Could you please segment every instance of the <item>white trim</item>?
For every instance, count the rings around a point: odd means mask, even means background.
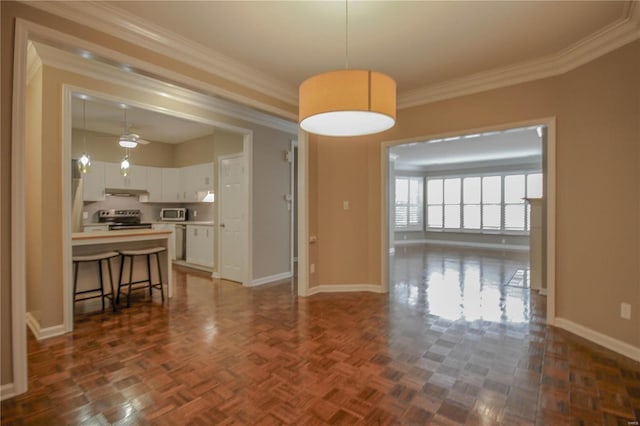
[[[310,276],[309,265],[309,232],[308,225],[309,221],[308,212],[308,207],[309,203],[308,198],[309,185],[308,172],[309,155],[308,150],[308,135],[299,127],[298,134],[298,191],[297,195],[298,217],[298,275],[297,279],[298,287],[298,296],[308,296]]]
[[[370,284],[337,284],[333,285],[320,285],[309,288],[306,296],[310,296],[315,294],[326,293],[356,292],[364,292],[381,293],[385,293],[384,289],[380,285]]]
[[[72,243],[71,239],[72,229],[72,198],[71,177],[72,125],[72,90],[69,86],[63,85],[62,102],[62,118],[61,129],[62,127],[61,166],[62,172],[60,185],[62,189],[61,195],[63,208],[62,223],[62,256],[63,320],[64,329],[68,332],[73,331],[73,309],[74,301],[72,279]]]
[[[26,321],[27,325],[35,337],[38,341],[49,338],[65,334],[66,332],[64,324],[60,324],[55,326],[45,328],[41,328],[38,320],[28,311],[26,314]]]
[[[295,180],[296,182],[297,177],[294,172],[297,160],[295,154],[295,149],[297,146],[297,140],[293,139],[290,142],[290,163],[290,188],[289,195],[294,198],[288,203],[290,222],[290,269],[292,276],[294,271],[294,263],[297,258],[294,252],[295,217],[294,216],[294,200],[297,199],[297,194],[294,194]]]
[[[495,250],[524,251],[529,251],[529,246],[527,245],[501,244],[487,243],[460,241],[441,240],[431,239],[419,239],[414,240],[399,240],[395,241],[395,247],[421,245],[432,245],[449,246],[462,247],[477,248]]]
[[[202,45],[171,32],[159,26],[137,18],[133,22],[131,16],[108,4],[91,2],[29,2],[30,6],[58,15],[172,58],[199,69],[214,73],[228,80],[273,97],[290,104],[297,104],[297,89],[265,73],[245,65]],[[639,38],[640,34],[640,7],[633,1],[629,1],[624,17],[615,21],[571,45],[551,55],[419,88],[399,94],[397,104],[400,109],[540,79],[565,73]],[[251,104],[238,95],[225,91],[224,96]]]
[[[289,279],[293,276],[292,272],[284,272],[282,273],[276,274],[259,278],[254,279],[251,284],[251,286],[258,286],[266,284]]]
[[[225,98],[229,101],[239,103],[247,110],[251,107],[276,115],[290,121],[297,121],[297,114],[292,112],[235,92],[227,90],[208,82],[196,79],[128,55],[60,31],[19,18],[15,22],[22,22],[28,33],[36,35],[35,39],[39,41],[70,50],[88,53],[90,58],[102,62],[126,72],[138,73],[157,80],[177,82],[183,87],[192,91]],[[165,51],[166,56],[171,56],[170,52]]]
[[[11,297],[13,381],[15,393],[20,394],[26,392],[28,388],[27,361],[27,342],[25,316],[26,308],[26,217],[24,213],[26,204],[25,195],[26,180],[24,171],[25,167],[26,113],[26,83],[28,39],[29,34],[22,20],[16,20],[15,33],[13,83],[11,161]]]
[[[76,74],[92,78],[135,90],[146,91],[152,93],[163,93],[163,97],[183,103],[256,124],[289,133],[295,133],[297,129],[297,123],[270,115],[244,106],[237,103],[210,96],[143,75],[132,72],[127,72],[122,69],[107,65],[92,59],[87,59],[47,45],[40,43],[33,50],[33,54],[45,65]]]
[[[11,398],[17,395],[19,393],[15,391],[15,386],[13,382],[5,384],[4,384],[0,386],[0,400],[3,400]]]
[[[635,1],[629,1],[630,6],[625,18],[619,19],[568,47],[552,55],[499,68],[405,92],[398,95],[397,106],[401,109],[499,88],[563,74],[589,62],[639,38],[640,38],[640,7]]]
[[[561,317],[556,317],[555,326],[565,330],[606,348],[632,359],[632,360],[640,362],[640,348],[601,333],[590,328],[583,326],[572,321]]]
[[[50,13],[67,18],[83,25],[177,60],[201,70],[215,74],[223,78],[291,104],[297,104],[297,88],[253,68],[247,66],[229,57],[159,26],[138,18],[133,21],[132,16],[106,3],[94,2],[75,2],[27,2],[30,6],[38,8]]]
[[[217,271],[213,271],[211,275],[213,279],[221,279],[221,276],[219,272]]]

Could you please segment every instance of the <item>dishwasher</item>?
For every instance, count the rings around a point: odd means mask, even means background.
[[[186,236],[186,225],[182,224],[175,224],[175,256],[177,260],[185,260]]]

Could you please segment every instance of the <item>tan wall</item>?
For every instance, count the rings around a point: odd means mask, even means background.
[[[39,290],[43,283],[40,266],[42,262],[42,189],[43,185],[41,172],[43,159],[42,154],[42,106],[43,70],[41,66],[36,74],[27,85],[26,111],[25,118],[26,135],[25,154],[29,160],[26,164],[26,183],[30,190],[25,193],[26,203],[25,219],[28,224],[26,231],[26,250],[29,254],[26,259],[27,310],[36,320],[41,321],[42,307],[43,301]]]
[[[180,144],[174,145],[174,157],[172,167],[182,167],[190,165],[206,163],[214,161],[214,145],[215,135],[211,134],[206,136],[187,141]]]
[[[640,93],[638,76],[640,72],[640,41],[636,41],[564,75],[398,111],[397,126],[384,134],[352,140],[311,137],[318,145],[318,172],[310,199],[316,197],[319,208],[318,231],[319,284],[360,284],[367,276],[367,269],[378,262],[381,251],[380,241],[371,241],[371,235],[380,235],[381,209],[376,204],[381,195],[379,175],[380,165],[378,150],[382,141],[398,140],[557,116],[557,263],[556,270],[557,292],[556,310],[557,315],[627,343],[640,347],[640,212]],[[365,214],[354,215],[341,211],[341,195],[371,207]],[[633,320],[623,320],[618,316],[622,301],[632,304]],[[379,270],[369,276],[369,283],[380,284]],[[369,243],[366,263],[360,250],[366,249],[365,240]],[[354,169],[358,169],[363,176],[354,176]]]
[[[86,149],[92,160],[106,162],[119,163],[123,158],[125,154],[125,149],[119,146],[117,142],[118,135],[113,135],[79,129],[72,129],[72,142],[71,157],[75,159],[79,158],[85,150],[83,138],[83,132],[86,136]],[[153,142],[147,145],[140,144],[129,152],[131,162],[136,165],[156,167],[174,167],[175,145],[158,142]]]

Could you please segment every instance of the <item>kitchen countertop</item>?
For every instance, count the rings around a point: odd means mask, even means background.
[[[145,223],[160,224],[172,224],[193,225],[214,225],[214,221],[195,221],[189,220],[191,221],[141,221]]]
[[[137,229],[135,230],[105,231],[106,232],[80,232],[72,233],[72,246],[89,244],[93,244],[97,241],[102,241],[109,242],[113,240],[125,240],[138,241],[168,238],[172,231],[164,230],[142,229]]]

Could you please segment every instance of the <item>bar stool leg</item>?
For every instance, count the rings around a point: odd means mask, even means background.
[[[79,262],[74,262],[75,269],[74,274],[74,283],[73,302],[73,315],[75,316],[76,295],[77,291],[78,272],[79,268]]]
[[[116,303],[119,304],[120,302],[120,294],[122,285],[122,281],[124,269],[125,256],[120,256],[120,264],[119,277],[117,295],[116,299]]]
[[[164,304],[164,295],[163,284],[161,268],[160,264],[159,253],[155,253],[156,257],[156,260],[158,271],[159,282],[161,294],[161,299]]]
[[[130,300],[132,289],[132,277],[134,262],[134,256],[128,256],[130,260],[129,282],[127,298],[127,307],[130,307]]]
[[[107,259],[108,270],[109,276],[109,281],[111,294],[111,298],[110,298],[113,311],[114,312],[116,312],[115,296],[114,291],[112,275],[112,269],[110,259]]]
[[[148,287],[149,291],[150,301],[152,301],[152,280],[151,271],[150,260],[150,256],[148,253],[146,256],[147,265],[148,283]]]
[[[102,266],[102,259],[98,260],[99,278],[100,287],[101,301],[102,311],[104,312],[105,307],[104,296],[103,272]]]

